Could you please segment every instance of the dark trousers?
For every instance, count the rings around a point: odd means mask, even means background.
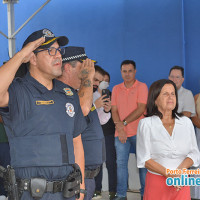
[[[116,192],[117,179],[117,175],[116,158],[116,153],[114,143],[115,142],[114,135],[107,135],[106,137],[105,135],[106,153],[106,166],[108,173],[109,191],[110,192]],[[102,165],[99,174],[95,177],[96,189],[94,190],[101,191],[102,189],[102,176],[103,178]]]
[[[92,179],[85,179],[85,187],[87,191],[87,195],[85,195],[84,200],[91,200],[94,194],[95,188],[95,182],[94,178]]]
[[[9,143],[0,143],[0,165],[6,168],[8,164],[9,165],[10,163],[10,152]],[[4,189],[3,184],[3,179],[0,178],[0,195],[4,195],[7,196],[7,194]]]

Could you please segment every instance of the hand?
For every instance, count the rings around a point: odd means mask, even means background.
[[[126,143],[127,138],[126,131],[125,133],[123,122],[119,121],[121,122],[117,122],[115,123],[118,134],[118,137],[121,143],[124,143],[122,144]]]
[[[177,174],[166,174],[167,179],[169,177],[173,178],[178,177],[180,178],[181,176]],[[173,185],[173,186],[176,190],[177,191],[181,190],[183,186],[177,186]]]
[[[96,108],[100,108],[105,106],[106,102],[108,99],[102,99],[107,96],[105,95],[107,94],[104,95],[100,97],[94,102],[96,107]]]
[[[80,193],[80,195],[79,199],[75,199],[78,200],[83,200],[84,198],[84,194],[82,193]]]
[[[182,188],[182,186],[173,186],[176,190],[177,191],[181,190]]]
[[[95,73],[94,62],[92,62],[92,60],[87,58],[85,61],[84,59],[81,65],[80,73],[79,78],[82,80],[89,79],[87,78],[93,79]]]
[[[104,110],[105,112],[109,112],[111,109],[111,103],[110,98],[105,99],[106,101],[105,100]]]
[[[22,59],[22,63],[26,63],[29,62],[30,59],[33,55],[33,51],[38,48],[41,44],[45,42],[45,38],[43,37],[40,38],[34,41],[29,43],[18,52],[18,53],[22,55],[23,61]]]

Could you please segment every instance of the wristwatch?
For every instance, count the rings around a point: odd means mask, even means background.
[[[80,193],[84,193],[82,194],[87,195],[87,190],[83,189],[80,189]]]
[[[128,124],[126,120],[123,120],[123,125],[125,126],[129,125]]]

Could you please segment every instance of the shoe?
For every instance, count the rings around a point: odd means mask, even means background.
[[[116,196],[116,192],[109,192],[109,200],[113,200]]]
[[[99,191],[95,191],[95,192],[92,199],[95,200],[103,198],[102,197],[101,192]]]
[[[114,196],[116,197],[112,200],[127,200],[127,197],[122,197]]]

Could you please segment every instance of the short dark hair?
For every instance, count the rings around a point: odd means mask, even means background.
[[[64,67],[67,63],[71,65],[73,69],[74,68],[75,68],[77,64],[77,62],[80,62],[78,60],[74,60],[72,61],[68,61],[63,63],[62,61],[62,68],[61,68],[63,72],[64,68]]]
[[[98,65],[95,65],[95,72],[99,72],[103,77],[105,74],[105,70]]]
[[[132,64],[134,67],[134,69],[136,69],[136,65],[135,61],[131,60],[125,60],[123,61],[122,61],[120,69],[122,69],[122,65],[128,64]]]
[[[106,71],[104,69],[104,75],[107,75],[109,78],[109,83],[110,81],[110,74]]]
[[[173,66],[170,70],[169,75],[170,75],[172,70],[180,70],[182,74],[182,77],[184,77],[184,68],[180,66]]]
[[[147,114],[145,116],[147,117],[155,115],[161,118],[161,120],[163,116],[162,114],[158,109],[157,104],[156,106],[155,102],[161,91],[164,85],[169,84],[173,85],[173,86],[175,90],[176,101],[176,105],[174,109],[172,111],[172,118],[176,118],[176,114],[177,115],[181,117],[183,115],[177,112],[178,108],[178,96],[176,86],[174,82],[170,80],[166,79],[162,79],[157,81],[156,81],[150,86],[149,91],[147,103]]]

